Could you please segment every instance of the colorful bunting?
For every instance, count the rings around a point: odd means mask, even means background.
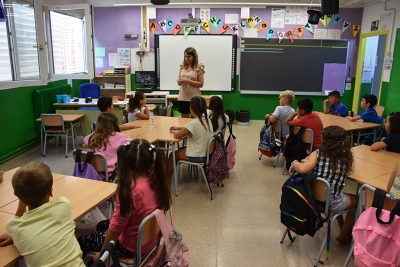
[[[300,40],[302,39],[303,31],[304,31],[304,27],[299,27],[295,28],[295,29]]]
[[[332,26],[334,26],[343,20],[338,14],[337,14],[335,18],[334,19],[333,24],[332,22]]]
[[[166,22],[166,29],[168,32],[168,29],[174,25],[174,22],[171,20],[167,19]]]
[[[182,29],[182,25],[178,24],[175,24],[174,29],[174,35],[175,35]]]
[[[293,41],[294,37],[294,30],[293,29],[291,30],[286,32],[286,34],[292,43],[293,43],[294,39]]]
[[[268,40],[273,36],[276,31],[270,28],[269,27],[268,32],[266,38],[266,40]]]
[[[342,29],[342,33],[344,33],[351,25],[352,24],[346,21],[344,21],[343,24]]]
[[[166,27],[167,21],[165,20],[158,22],[160,26],[164,32],[165,34],[166,32]]]
[[[185,26],[184,29],[184,37],[188,37],[187,36],[190,32],[192,28],[191,26]]]
[[[254,17],[254,25],[258,25],[262,20],[263,19],[259,18],[256,14]]]
[[[226,24],[224,23],[222,26],[221,30],[220,30],[219,34],[222,34],[227,31],[230,27]]]
[[[212,17],[214,18],[210,18],[210,20],[209,20],[212,25],[213,25],[216,30],[220,24],[221,25],[223,23],[221,19],[220,19],[216,16]]]
[[[194,25],[193,29],[196,34],[200,34],[200,32],[201,26],[199,25],[195,26]]]
[[[248,25],[252,28],[254,28],[254,15],[253,17],[246,19]]]
[[[310,32],[310,33],[314,34],[314,31],[311,24],[310,23],[306,23],[304,26],[304,28]]]
[[[353,29],[353,34],[354,38],[355,38],[360,30],[361,26],[359,25],[352,25]]]
[[[268,28],[269,28],[269,27],[265,21],[262,21],[262,22],[259,27],[257,31],[258,32],[259,32]]]
[[[278,31],[277,33],[279,41],[280,44],[285,35],[285,32],[280,32]]]
[[[240,27],[243,29],[247,27],[246,25],[246,21],[244,20],[240,23]]]
[[[205,21],[205,22],[201,24],[201,25],[205,31],[209,34],[210,34],[210,26],[208,22],[209,21]]]
[[[334,15],[332,14],[330,15],[326,15],[326,16],[327,24],[326,22],[327,26],[328,26],[330,22]]]
[[[320,20],[325,27],[326,27],[326,15],[322,15],[320,18]]]
[[[155,34],[156,26],[156,22],[151,22],[150,25],[150,29],[153,36]]]
[[[238,25],[235,25],[231,27],[231,29],[234,33],[235,35],[239,36]]]

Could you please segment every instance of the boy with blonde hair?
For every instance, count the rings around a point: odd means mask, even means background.
[[[285,123],[286,119],[292,114],[296,111],[291,107],[291,105],[295,98],[294,93],[290,90],[286,90],[279,95],[280,100],[279,101],[280,105],[276,107],[274,112],[271,114],[267,114],[265,115],[265,119],[269,118],[270,123],[273,123],[278,120],[280,121],[282,130],[281,136],[284,138],[289,134],[289,128]]]
[[[82,259],[82,253],[74,234],[75,228],[75,224],[72,218],[70,201],[64,197],[60,197],[53,201],[48,201],[52,195],[53,177],[50,169],[46,164],[39,162],[32,162],[16,171],[12,179],[12,185],[14,189],[14,193],[19,199],[19,204],[15,216],[6,223],[8,234],[0,235],[0,247],[14,243],[20,253],[25,259],[28,266],[49,266],[84,267]]]

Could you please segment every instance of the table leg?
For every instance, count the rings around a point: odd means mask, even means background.
[[[178,178],[176,162],[175,149],[175,143],[172,143],[171,147],[172,151],[173,161],[174,172],[175,188],[175,196],[178,196]]]
[[[41,138],[41,154],[43,157],[43,148],[44,144],[43,139],[43,127],[41,124],[40,130],[41,128],[40,133],[41,137],[40,135]]]
[[[83,121],[81,117],[80,119],[82,134],[83,139],[85,136],[84,132]]]
[[[73,145],[73,151],[75,148],[75,130],[73,122],[70,122],[71,128],[72,141]]]

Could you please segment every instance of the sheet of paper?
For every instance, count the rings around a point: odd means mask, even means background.
[[[239,22],[239,15],[237,14],[225,14],[225,23],[228,24],[238,24]]]
[[[98,68],[102,68],[104,66],[103,62],[103,58],[101,57],[96,57],[95,60],[95,67]]]
[[[305,25],[308,21],[308,17],[310,16],[306,15],[299,15],[297,16],[296,17],[296,24],[299,25]]]
[[[307,10],[310,9],[306,6],[297,6],[296,9],[296,15],[299,16],[305,16],[309,17],[308,16]]]
[[[257,30],[259,29],[255,28],[246,28],[242,29],[244,30],[244,37],[258,37],[258,33]]]
[[[285,20],[285,9],[281,8],[272,8],[271,21],[271,28],[284,28]]]
[[[200,18],[202,22],[209,21],[210,17],[210,9],[200,9]]]
[[[285,9],[285,13],[286,17],[291,16],[296,16],[296,7],[291,6],[287,6]]]
[[[392,20],[392,13],[385,13],[387,14],[383,14],[380,16],[379,29],[380,30],[390,29]]]
[[[108,54],[109,62],[109,66],[117,66],[118,59],[117,54],[118,53],[110,53]]]
[[[327,39],[327,29],[315,29],[314,32],[314,39]]]
[[[286,16],[285,19],[285,24],[288,25],[296,25],[296,16]]]
[[[95,57],[105,57],[105,47],[95,47]]]
[[[328,29],[327,38],[328,39],[340,39],[341,35],[341,30],[339,29]]]
[[[117,49],[118,57],[118,66],[130,66],[130,49],[128,48],[119,48]]]

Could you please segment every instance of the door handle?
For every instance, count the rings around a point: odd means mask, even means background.
[[[44,48],[44,46],[43,45],[39,45],[37,46],[33,46],[33,48],[39,48],[41,50],[45,49]]]

